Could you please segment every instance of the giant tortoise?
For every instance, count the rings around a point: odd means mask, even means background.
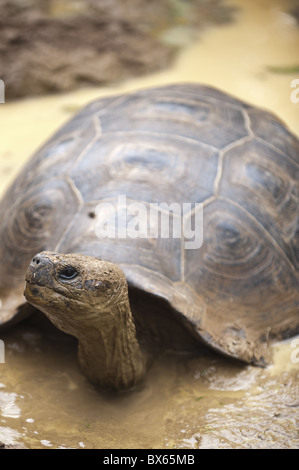
[[[25,296],[29,303],[46,314],[58,328],[79,339],[79,360],[83,373],[99,387],[120,390],[133,387],[145,374],[147,359],[146,347],[164,346],[179,350],[194,350],[198,344],[208,346],[223,354],[244,362],[262,366],[268,363],[271,342],[299,333],[299,141],[277,117],[215,89],[197,84],[178,84],[142,90],[120,96],[105,97],[89,104],[61,128],[31,159],[6,193],[0,208],[0,271],[1,323],[12,322],[22,310],[25,273],[26,277]]]

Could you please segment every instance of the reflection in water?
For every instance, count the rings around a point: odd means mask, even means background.
[[[3,444],[5,445],[9,445],[14,446],[14,445],[18,446],[19,444],[19,438],[21,437],[21,433],[20,433],[14,429],[12,429],[6,426],[0,426],[0,449]]]
[[[298,367],[290,361],[291,347],[289,341],[274,348],[274,365],[265,370],[234,363],[211,352],[200,358],[166,353],[154,363],[142,385],[133,392],[113,395],[99,393],[87,382],[78,369],[76,354],[76,341],[57,331],[49,325],[45,328],[27,321],[6,334],[4,338],[8,350],[6,363],[1,368],[1,379],[6,385],[1,388],[0,400],[2,413],[0,425],[9,432],[15,431],[14,441],[18,440],[33,448],[57,447],[62,448],[194,448],[217,447],[231,448],[270,447],[298,447]],[[0,428],[0,441],[6,442],[7,436]],[[19,348],[13,347],[17,343]]]
[[[15,418],[19,418],[20,416],[20,408],[16,405],[15,400],[19,397],[14,393],[8,393],[1,390],[6,387],[1,382],[0,387],[0,407],[1,415],[2,417]]]
[[[299,448],[298,424],[299,418],[298,364],[291,362],[292,347],[288,341],[274,348],[274,365],[266,370],[240,366],[212,353],[201,358],[175,357],[170,354],[162,355],[149,372],[143,384],[132,393],[116,396],[101,395],[87,382],[78,369],[76,357],[76,342],[71,338],[28,321],[1,335],[5,343],[5,363],[0,363],[0,441],[12,444],[22,443],[31,448],[139,448],[274,447]],[[82,90],[66,95],[27,100],[17,103],[1,105],[0,186],[2,191],[31,152],[79,107],[95,97],[147,86],[182,81],[200,81],[217,86],[255,104],[271,109],[284,119],[293,130],[299,132],[299,107],[290,101],[290,83],[298,74],[271,73],[268,67],[297,65],[299,37],[298,29],[288,14],[287,2],[283,0],[268,2],[236,0],[229,3],[239,6],[236,23],[211,29],[198,41],[184,51],[173,68],[169,71],[128,82],[120,87]]]

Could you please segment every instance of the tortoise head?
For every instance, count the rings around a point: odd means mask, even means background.
[[[79,362],[82,370],[89,380],[102,388],[121,390],[133,387],[143,376],[145,371],[145,361],[137,340],[135,326],[129,303],[127,283],[124,274],[118,266],[102,260],[88,256],[75,254],[62,254],[47,252],[41,252],[32,258],[26,273],[26,285],[24,294],[29,303],[33,305],[46,314],[53,324],[63,331],[78,338],[79,342]]]
[[[112,306],[127,295],[127,284],[124,274],[118,266],[100,259],[78,254],[63,254],[48,252],[41,252],[33,257],[26,272],[26,283],[24,295],[29,302],[47,315],[56,326],[64,331],[77,337],[80,336],[80,331],[88,328],[97,326],[99,322],[98,310],[101,310],[101,323],[105,322],[105,317],[111,315]]]

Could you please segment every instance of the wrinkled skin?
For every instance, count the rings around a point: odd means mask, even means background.
[[[53,324],[63,331],[76,337],[79,341],[79,362],[83,372],[91,382],[104,389],[122,390],[133,387],[142,377],[145,371],[145,360],[140,349],[136,336],[136,331],[129,303],[127,284],[125,277],[121,270],[114,264],[90,257],[81,255],[65,255],[47,252],[43,252],[33,257],[26,274],[26,285],[24,294],[28,302],[46,314]]]

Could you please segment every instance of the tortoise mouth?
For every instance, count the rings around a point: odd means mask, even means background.
[[[27,271],[25,279],[26,285],[35,286],[45,286],[45,283],[40,280],[42,279],[35,277],[35,273],[28,273]]]
[[[44,297],[43,292],[44,288],[41,286],[26,280],[25,288],[24,291],[23,295],[24,295],[27,301],[33,305],[38,306],[44,302]]]
[[[25,277],[25,284],[24,295],[27,301],[33,305],[38,307],[46,303],[46,297],[45,290],[51,289],[52,285],[52,281],[53,265],[49,259],[45,257],[41,259],[37,254],[31,261],[27,269]]]
[[[54,266],[50,259],[45,256],[36,255],[32,259],[27,269],[25,277],[25,282],[33,285],[45,287],[51,287],[52,283]]]

